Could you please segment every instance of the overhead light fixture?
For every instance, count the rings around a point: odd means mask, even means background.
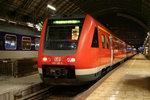
[[[35,26],[38,31],[42,31],[41,30],[40,26],[36,24]]]
[[[7,21],[5,19],[1,18],[0,17],[0,21]]]
[[[53,10],[56,10],[56,8],[48,4],[47,7]]]
[[[33,23],[27,22],[27,26],[30,27],[34,27]]]
[[[144,39],[147,40],[147,37]]]
[[[17,23],[15,21],[11,21],[11,20],[7,22],[15,24]]]

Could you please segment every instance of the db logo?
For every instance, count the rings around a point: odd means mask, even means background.
[[[61,61],[61,57],[55,57],[54,60],[56,62],[60,62]]]

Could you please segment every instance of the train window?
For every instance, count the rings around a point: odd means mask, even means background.
[[[121,50],[122,48],[122,44],[120,43],[119,49]]]
[[[118,46],[116,45],[118,45],[116,40],[115,42],[115,49],[118,49]]]
[[[78,45],[79,40],[81,33],[82,28],[84,20],[85,19],[70,19],[72,20],[67,19],[61,20],[63,19],[60,19],[56,20],[48,20],[46,30],[44,41],[44,49],[49,50],[76,50]]]
[[[91,47],[95,47],[98,48],[99,46],[98,35],[98,31],[97,26],[95,29],[93,38]]]
[[[107,47],[109,50],[109,37],[107,37]]]
[[[10,35],[6,34],[5,37],[5,48],[8,49],[12,50],[16,50],[17,44],[17,37],[14,35]]]
[[[101,35],[102,41],[102,47],[105,48],[105,38],[104,34]]]
[[[120,43],[118,41],[118,50],[120,50]]]
[[[122,44],[122,50],[124,50],[124,44]]]
[[[122,48],[122,44],[120,44],[120,50],[122,50],[123,46]]]
[[[22,37],[22,49],[25,50],[30,50],[31,48],[31,38],[29,37]]]
[[[39,50],[39,46],[40,40],[41,39],[37,38],[35,40],[35,50]]]

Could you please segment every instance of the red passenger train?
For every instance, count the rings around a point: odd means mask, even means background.
[[[70,84],[73,85],[82,84],[95,80],[101,76],[102,72],[109,68],[113,65],[117,63],[122,61],[127,58],[126,49],[127,46],[125,42],[118,38],[110,32],[110,31],[88,14],[86,16],[78,15],[67,16],[57,15],[46,19],[44,23],[43,28],[41,33],[40,44],[38,59],[38,69],[41,76],[41,77],[46,84],[61,85],[66,85]],[[130,55],[129,55],[131,52],[133,56],[133,52],[128,51],[128,56],[132,56]]]

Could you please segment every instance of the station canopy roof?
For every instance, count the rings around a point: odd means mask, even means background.
[[[5,18],[8,22],[10,20],[17,21],[17,23],[25,23],[29,22],[31,23],[38,24],[45,20],[48,16],[55,14],[84,14],[88,13],[90,14],[109,29],[115,34],[126,42],[131,45],[135,45],[135,47],[137,47],[142,46],[145,39],[147,35],[147,32],[150,31],[150,0],[0,0],[0,10],[1,8],[0,17],[1,19]],[[48,4],[55,8],[56,9],[49,9],[47,6]]]

